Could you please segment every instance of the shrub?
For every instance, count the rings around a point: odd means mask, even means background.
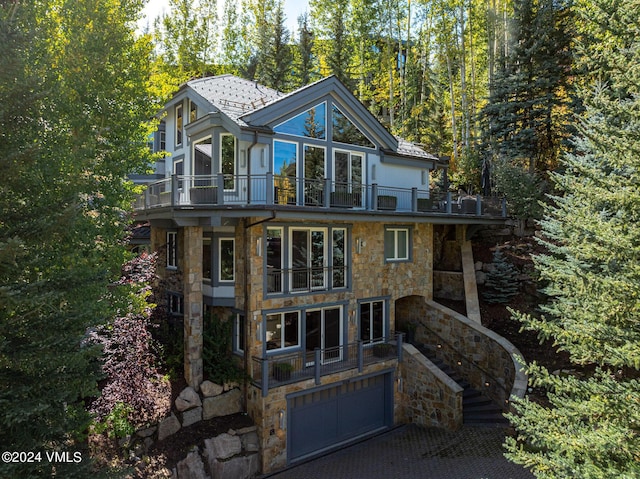
[[[121,314],[108,325],[97,330],[92,335],[92,339],[103,346],[102,369],[107,379],[99,397],[92,403],[91,410],[102,425],[98,427],[113,428],[108,434],[117,435],[127,429],[126,424],[136,428],[161,419],[170,410],[170,390],[168,382],[158,372],[154,341],[152,341],[150,317],[154,306],[147,302],[150,292],[150,281],[154,277],[156,256],[144,253],[123,266],[123,277],[114,286],[110,299],[117,304]]]
[[[203,335],[203,369],[205,377],[214,382],[220,384],[227,382],[239,380],[243,378],[243,371],[237,366],[232,354],[232,320],[222,321],[216,315],[212,314],[205,321]]]

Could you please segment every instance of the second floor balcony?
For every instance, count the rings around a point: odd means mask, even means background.
[[[475,196],[453,197],[451,193],[437,194],[427,189],[406,188],[376,184],[342,183],[326,179],[310,179],[275,175],[269,173],[265,175],[228,175],[198,176],[176,175],[148,184],[145,192],[137,198],[134,206],[137,211],[166,207],[212,208],[219,207],[273,206],[291,208],[340,209],[367,211],[393,211],[420,214],[463,215],[501,217],[506,217],[506,203],[504,198]]]

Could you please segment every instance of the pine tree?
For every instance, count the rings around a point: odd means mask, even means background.
[[[486,141],[491,149],[494,169],[497,173],[495,179],[498,189],[509,198],[519,198],[521,194],[520,185],[525,183],[528,193],[523,201],[516,201],[510,206],[517,217],[524,218],[528,215],[539,219],[541,212],[537,204],[543,197],[544,190],[542,180],[545,176],[545,172],[555,167],[562,142],[566,135],[566,106],[569,101],[567,91],[571,62],[571,54],[569,40],[569,9],[567,3],[550,0],[517,0],[514,5],[513,34],[513,45],[505,59],[502,67],[496,74],[488,104],[483,110]]]
[[[504,256],[500,248],[496,248],[492,261],[492,269],[488,271],[486,275],[485,288],[483,292],[483,298],[490,303],[506,303],[518,293],[518,271],[513,264],[508,261]]]
[[[575,9],[579,13],[581,68],[590,74],[581,80],[580,96],[586,107],[575,142],[575,152],[562,158],[562,167],[553,178],[559,194],[546,209],[542,225],[547,253],[536,258],[536,266],[550,301],[541,308],[542,317],[517,314],[525,328],[537,332],[541,339],[552,339],[559,350],[566,352],[574,365],[587,366],[585,377],[557,377],[535,364],[528,367],[532,383],[547,388],[549,404],[544,406],[527,399],[515,402],[515,413],[510,417],[518,436],[507,441],[508,457],[526,466],[539,478],[631,478],[640,476],[640,386],[638,379],[640,366],[640,72],[638,0],[604,1],[578,1]]]

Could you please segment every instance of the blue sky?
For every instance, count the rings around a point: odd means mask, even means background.
[[[309,0],[284,0],[286,20],[286,24],[292,34],[297,30],[297,17],[308,9]],[[149,0],[143,12],[146,18],[139,23],[139,27],[143,28],[147,23],[151,24],[156,17],[159,16],[168,9],[169,0]],[[224,4],[224,0],[217,0],[221,9]]]

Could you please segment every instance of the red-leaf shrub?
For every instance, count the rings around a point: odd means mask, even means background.
[[[156,255],[144,253],[123,265],[123,275],[114,288],[112,300],[122,302],[121,315],[115,318],[109,325],[94,332],[93,339],[103,345],[103,363],[102,368],[107,378],[100,397],[93,403],[91,409],[99,421],[104,421],[115,409],[118,404],[128,405],[128,421],[135,427],[141,427],[159,420],[169,412],[171,395],[169,382],[159,373],[155,345],[151,333],[150,317],[155,306],[148,302],[152,282],[155,276]]]

